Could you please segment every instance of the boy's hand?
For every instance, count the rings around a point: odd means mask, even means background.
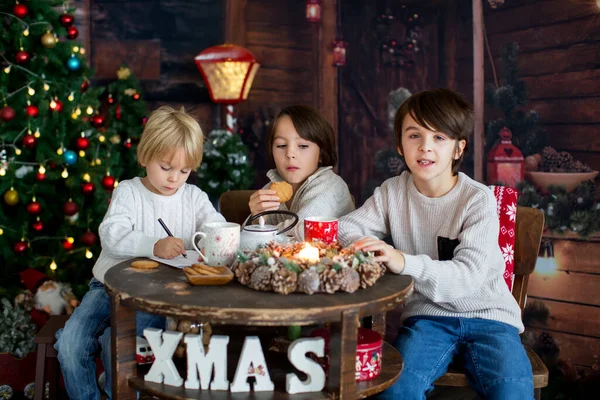
[[[265,211],[278,210],[280,206],[280,202],[278,197],[275,191],[270,189],[262,189],[258,190],[252,194],[249,200],[249,204],[251,215],[255,215]]]
[[[385,263],[388,269],[397,274],[400,274],[404,268],[405,264],[403,253],[381,240],[369,237],[365,237],[354,244],[354,249],[366,252],[375,252],[375,261]]]
[[[172,237],[166,237],[159,240],[155,244],[153,250],[154,256],[161,258],[167,259],[171,259],[185,253],[185,249],[183,244],[183,240],[178,238]]]

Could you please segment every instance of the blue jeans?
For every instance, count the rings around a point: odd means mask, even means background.
[[[520,339],[516,328],[507,324],[491,320],[464,318],[422,316],[408,318],[404,323],[395,344],[396,349],[400,352],[404,362],[404,368],[398,380],[389,388],[378,396],[377,400],[425,399],[427,394],[433,390],[433,383],[446,372],[451,363],[457,356],[464,366],[471,386],[484,398],[490,400],[510,400],[533,399],[534,394],[532,368]]]
[[[72,400],[100,400],[100,392],[96,383],[96,370],[95,357],[99,351],[105,370],[106,384],[105,391],[109,399],[111,398],[111,371],[110,352],[111,348],[110,331],[110,298],[106,292],[102,283],[94,278],[89,282],[89,290],[85,295],[77,308],[67,321],[65,327],[57,332],[57,341],[54,347],[58,352],[58,358],[61,367],[68,396]],[[136,334],[141,337],[145,328],[152,327],[165,329],[165,317],[140,312],[136,312]]]

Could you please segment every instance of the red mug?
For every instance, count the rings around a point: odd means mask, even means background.
[[[338,240],[338,219],[334,218],[322,217],[315,216],[313,217],[308,217],[304,219],[304,241],[311,242],[314,240],[319,240],[329,244]]]

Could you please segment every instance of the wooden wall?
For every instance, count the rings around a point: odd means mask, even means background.
[[[541,124],[549,136],[549,144],[558,149],[570,152],[573,156],[596,170],[600,169],[600,23],[599,10],[595,0],[509,0],[503,6],[493,11],[484,0],[484,18],[489,42],[496,69],[501,79],[502,73],[501,53],[506,44],[516,41],[520,48],[519,64],[520,75],[526,84],[530,99],[526,107],[538,112]],[[472,99],[472,23],[470,1],[460,2],[458,30],[459,44],[457,48],[457,89]],[[485,64],[485,83],[493,82],[491,64],[486,53]]]

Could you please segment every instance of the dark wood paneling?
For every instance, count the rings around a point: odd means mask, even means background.
[[[311,30],[312,26],[307,23],[300,26],[279,25],[271,21],[267,22],[255,22],[247,21],[247,29],[246,41],[248,45],[275,46],[279,48],[283,47],[312,50],[312,35]]]
[[[253,89],[268,89],[280,91],[305,92],[311,88],[312,75],[310,71],[304,70],[295,70],[265,68],[261,68],[255,78],[253,85]]]
[[[597,355],[600,354],[600,338],[582,336],[550,331],[550,333],[555,340],[560,350],[560,359],[579,365],[590,366],[594,365],[597,361]],[[542,332],[542,330],[533,328],[528,328],[527,333],[538,334]]]
[[[122,63],[126,63],[132,71],[139,79],[150,80],[155,80],[160,79],[161,62],[160,45],[159,40],[146,40],[124,41],[98,39],[94,41],[94,50],[93,67],[96,71],[96,78],[101,79],[116,79],[116,72],[120,67]]]
[[[528,295],[541,298],[558,300],[567,302],[591,305],[596,306],[600,306],[600,297],[596,295],[600,285],[600,275],[562,271],[557,271],[550,276],[533,273],[530,277],[528,289]]]
[[[574,98],[556,99],[534,100],[529,103],[530,107],[538,112],[543,123],[600,123],[600,97],[592,98]]]
[[[529,326],[533,328],[548,329],[554,331],[590,336],[600,338],[600,319],[596,317],[600,314],[600,310],[598,307],[561,302],[550,300],[545,300],[530,296],[528,299],[528,304],[539,302],[543,303],[549,310],[550,317],[548,319],[546,327],[536,321]]]
[[[306,9],[306,1],[300,1],[265,0],[254,0],[248,2],[246,10],[246,20],[249,22],[276,22],[288,25],[304,25],[308,24],[305,17]]]
[[[600,152],[600,125],[545,125],[544,126],[549,138],[549,142],[553,144],[556,148],[563,149],[567,149],[579,151],[587,151]]]
[[[596,96],[600,95],[600,69],[594,69],[581,71],[565,73],[559,73],[534,77],[525,77],[523,80],[527,86],[530,99],[549,98]]]
[[[311,51],[306,49],[292,48],[285,48],[272,46],[252,45],[248,45],[247,47],[261,64],[261,68],[272,68],[281,69],[302,70],[309,71],[312,67],[312,58]]]

